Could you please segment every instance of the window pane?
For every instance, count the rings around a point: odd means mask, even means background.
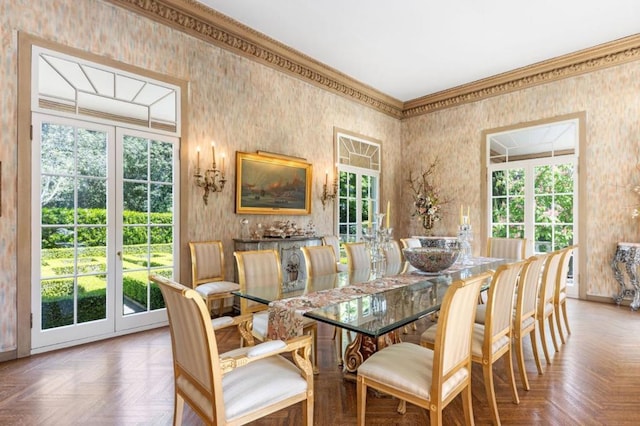
[[[535,196],[535,223],[546,223],[551,222],[556,212],[553,209],[553,196]]]
[[[524,222],[524,204],[525,200],[524,197],[518,196],[520,197],[509,197],[509,221],[512,222],[520,222],[520,223]]]
[[[78,277],[78,323],[93,321],[106,318],[107,284],[105,275],[92,275],[86,276]]]
[[[125,136],[123,142],[123,176],[125,179],[146,180],[147,178],[148,163],[147,156],[148,144],[146,139],[129,136]]]
[[[508,193],[511,195],[524,195],[524,169],[513,169],[509,170]]]
[[[553,179],[552,166],[536,166],[535,169],[535,175],[534,188],[535,194],[548,194],[552,193],[553,185]]]
[[[506,196],[507,194],[506,190],[507,186],[506,187],[505,171],[502,170],[498,171],[494,171],[492,174],[492,196]]]
[[[495,223],[507,223],[507,201],[506,197],[501,197],[499,198],[494,198],[492,201],[493,205],[492,210],[492,221]]]
[[[147,183],[129,182],[123,182],[123,208],[126,220],[126,211],[147,212],[148,202],[147,195],[148,187]],[[134,222],[138,224],[142,222]],[[142,223],[146,223],[146,220]]]
[[[70,126],[47,123],[42,123],[41,130],[41,174],[62,174],[71,176],[75,174],[75,166],[74,162],[75,156],[75,138],[74,127]]]
[[[107,156],[106,152],[107,142],[107,136],[105,132],[89,130],[80,128],[78,131],[78,148],[77,146],[78,157],[77,174],[86,176],[107,177]]]
[[[555,172],[555,193],[573,193],[573,182],[574,180],[573,165],[569,163],[567,164],[563,164],[556,166]]]
[[[164,142],[154,141],[151,143],[150,154],[150,163],[152,166],[150,169],[151,181],[172,183],[173,157],[173,144]],[[217,165],[217,167],[221,167],[221,165]]]

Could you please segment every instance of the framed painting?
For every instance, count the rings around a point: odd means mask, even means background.
[[[236,214],[269,214],[302,215],[311,213],[311,197],[312,165],[304,161],[283,156],[236,152]]]

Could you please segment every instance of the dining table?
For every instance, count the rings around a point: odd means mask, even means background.
[[[354,333],[344,349],[344,371],[346,375],[354,376],[359,365],[376,351],[384,347],[401,341],[399,330],[415,321],[438,311],[445,293],[453,281],[470,278],[496,268],[501,264],[508,263],[508,259],[473,257],[464,262],[456,263],[446,270],[434,274],[418,271],[405,262],[386,266],[384,275],[373,275],[368,268],[311,277],[285,283],[277,290],[262,288],[250,291],[235,290],[232,294],[269,306],[268,338],[285,340],[302,334],[304,316]],[[488,288],[488,281],[482,289]]]

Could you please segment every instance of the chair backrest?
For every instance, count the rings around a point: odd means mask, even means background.
[[[557,278],[555,290],[556,292],[556,299],[558,298],[560,293],[566,291],[567,281],[567,277],[569,270],[569,264],[574,252],[576,246],[569,246],[562,250],[562,253],[559,265]]]
[[[497,268],[493,276],[488,292],[486,305],[485,324],[485,337],[483,351],[491,349],[491,342],[503,336],[510,334],[513,318],[513,308],[515,292],[520,272],[527,261],[520,261],[501,265]]]
[[[338,237],[334,235],[326,235],[322,237],[322,241],[323,245],[329,246],[333,248],[335,256],[336,262],[340,260],[340,241]]]
[[[538,303],[539,309],[544,310],[545,305],[553,302],[553,300],[560,262],[563,252],[561,249],[548,254],[548,258],[544,270],[540,286]]]
[[[516,305],[516,318],[519,318],[521,324],[524,319],[535,316],[537,305],[538,296],[544,265],[548,258],[548,254],[540,254],[540,255],[529,257],[522,270],[517,292]]]
[[[334,248],[327,245],[321,246],[306,246],[300,247],[305,260],[307,277],[314,277],[320,275],[324,275],[337,273],[337,267]]]
[[[438,401],[438,395],[442,395],[442,385],[454,374],[462,368],[467,368],[471,376],[471,338],[478,297],[482,284],[491,277],[491,273],[487,272],[466,280],[455,281],[449,286],[442,301],[434,344],[433,375],[431,394]]]
[[[201,284],[214,281],[222,281],[225,279],[223,246],[221,241],[204,241],[200,242],[189,242],[192,271],[192,289]]]
[[[402,245],[402,248],[410,248],[421,247],[421,243],[419,239],[417,238],[401,238],[400,241]]]
[[[395,240],[391,240],[383,246],[383,250],[385,257],[387,265],[393,265],[393,264],[397,265],[401,264],[402,260],[402,254],[399,243]]]
[[[518,260],[525,259],[526,245],[526,239],[522,238],[495,238],[489,237],[487,243],[487,257],[500,258]]]
[[[151,275],[150,280],[158,285],[163,295],[168,315],[172,346],[174,366],[174,383],[176,395],[180,395],[187,400],[190,406],[204,418],[210,418],[217,419],[216,424],[224,424],[225,420],[224,402],[222,392],[222,375],[219,363],[219,357],[215,335],[208,310],[201,296],[195,291],[178,283],[157,275]]]
[[[269,250],[237,251],[234,254],[236,261],[240,291],[248,291],[259,289],[261,293],[273,299],[278,299],[282,291],[282,270],[279,256],[277,250]],[[260,311],[267,309],[267,305],[251,301],[242,297],[240,300],[241,314]]]
[[[355,270],[370,269],[371,266],[370,255],[364,242],[359,242],[357,243],[345,243],[344,246],[347,257],[347,264],[349,270]]]

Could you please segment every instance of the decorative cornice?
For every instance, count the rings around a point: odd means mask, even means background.
[[[640,59],[640,35],[632,36],[538,63],[488,78],[406,102],[403,109],[403,118],[412,117],[455,106],[480,100],[579,75]]]
[[[402,118],[402,102],[353,79],[252,29],[193,0],[105,0],[153,19],[169,26],[175,28],[220,47],[297,77],[307,82],[373,108],[379,111],[397,118]]]
[[[306,82],[345,97],[399,119],[412,117],[512,92],[640,59],[640,35],[632,36],[521,68],[488,78],[415,99],[404,103],[331,68],[314,59],[276,41],[194,0],[105,0],[172,27],[225,49],[294,76]]]

